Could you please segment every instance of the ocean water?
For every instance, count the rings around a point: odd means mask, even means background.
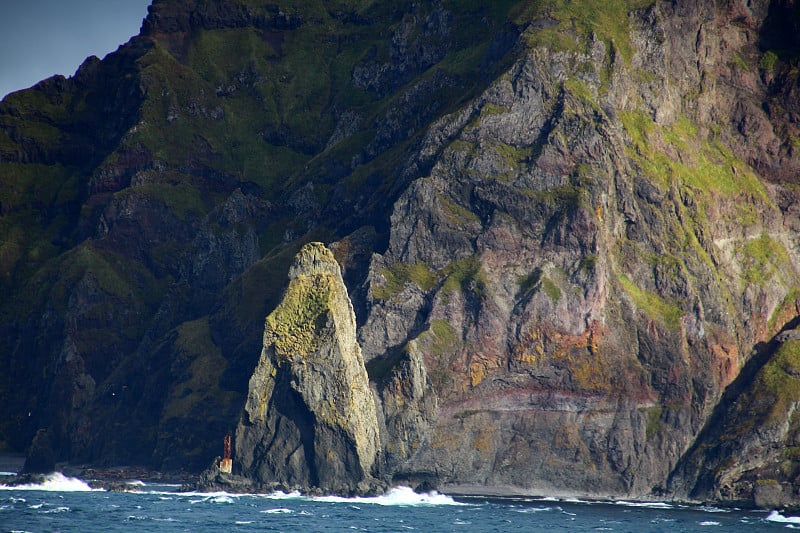
[[[42,485],[0,488],[0,530],[8,532],[147,532],[170,533],[301,531],[442,532],[565,531],[654,532],[773,531],[800,528],[800,518],[773,511],[754,511],[649,503],[626,502],[604,503],[569,500],[522,498],[513,499],[455,498],[437,493],[417,494],[407,487],[394,488],[384,496],[370,498],[306,497],[294,494],[256,495],[235,495],[223,493],[179,493],[176,486],[139,483],[141,491],[124,493],[93,490],[81,481],[54,474]]]

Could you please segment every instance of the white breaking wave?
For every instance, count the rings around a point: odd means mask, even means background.
[[[767,517],[766,520],[771,522],[791,524],[800,524],[800,517],[787,517],[783,515],[777,511],[773,510]]]
[[[639,507],[657,509],[673,509],[675,506],[662,502],[637,502],[625,501],[621,500],[614,503],[621,505],[632,507]]]
[[[468,505],[457,502],[448,496],[434,491],[427,493],[416,493],[410,487],[400,486],[391,489],[383,495],[372,497],[355,497],[349,498],[334,496],[311,497],[312,501],[339,503],[357,503],[374,504],[388,506],[407,506],[430,505]]]
[[[525,507],[519,508],[514,510],[519,513],[534,513],[543,512],[560,511],[564,510],[562,508],[557,506],[553,507]]]
[[[78,492],[101,491],[104,489],[93,489],[81,479],[67,477],[59,472],[46,475],[44,482],[40,484],[27,484],[14,486],[0,485],[0,490],[14,490],[18,491],[23,490],[52,491],[59,492]]]
[[[168,495],[174,497],[190,497],[189,503],[194,504],[205,502],[220,503],[233,503],[233,498],[248,497],[255,497],[273,500],[288,500],[292,499],[307,500],[318,502],[343,503],[362,503],[389,506],[447,505],[470,505],[457,502],[451,497],[434,491],[427,493],[416,493],[410,487],[400,486],[391,489],[383,495],[372,497],[309,496],[303,496],[298,490],[289,493],[279,492],[264,494],[239,494],[223,492],[181,492],[143,491],[138,494],[147,494]]]
[[[270,499],[298,499],[303,497],[299,491],[295,491],[287,493],[280,491],[264,495],[258,495],[266,497]]]
[[[710,506],[702,506],[698,508],[702,511],[709,513],[729,513],[735,510],[739,510],[736,508],[722,508]]]
[[[223,503],[230,504],[234,503],[234,499],[244,495],[233,494],[224,492],[200,493],[190,492],[192,493],[177,493],[183,496],[200,496],[200,498],[189,500],[189,504],[194,504],[207,502],[216,503]],[[163,494],[156,492],[151,492],[148,494]]]

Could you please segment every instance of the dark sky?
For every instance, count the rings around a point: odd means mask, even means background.
[[[72,76],[86,57],[95,55],[101,58],[138,33],[151,0],[0,0],[0,98],[13,91],[29,87],[39,81],[55,74]]]

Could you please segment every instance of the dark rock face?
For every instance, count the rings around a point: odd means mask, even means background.
[[[44,429],[40,429],[36,434],[32,442],[24,463],[22,470],[22,474],[39,473],[50,473],[55,471],[55,454],[49,433]]]
[[[290,272],[290,282],[282,301],[266,319],[262,354],[251,380],[245,411],[236,433],[236,457],[242,473],[262,484],[277,483],[284,487],[350,494],[374,492],[380,484],[374,477],[378,473],[380,448],[377,413],[356,336],[355,317],[339,268],[331,252],[319,243],[309,243],[300,251]]]
[[[720,501],[735,505],[774,507],[798,506],[795,480],[799,474],[795,458],[800,437],[800,428],[796,411],[800,401],[800,345],[797,330],[786,330],[761,347],[732,384],[715,411],[709,423],[680,462],[669,480],[669,488],[676,493],[689,495],[692,499]]]
[[[209,470],[206,486],[281,487],[360,493],[393,481],[466,490],[603,496],[700,498],[773,504],[797,504],[794,330],[800,307],[798,50],[796,2],[766,0],[448,3],[295,2],[283,7],[255,3],[155,0],[140,35],[102,61],[90,58],[72,79],[54,78],[0,102],[0,288],[0,364],[0,441],[24,450],[40,427],[49,427],[54,459],[200,470],[218,451],[215,443],[236,426],[236,478]],[[328,251],[305,243],[329,241],[350,293]]]

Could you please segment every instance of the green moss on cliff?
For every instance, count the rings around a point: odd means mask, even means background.
[[[484,293],[487,283],[485,275],[482,270],[479,256],[475,255],[450,263],[444,270],[445,280],[442,287],[442,293],[446,295],[461,291],[466,292],[468,291],[480,296]]]
[[[797,316],[798,306],[800,302],[800,287],[794,286],[788,292],[781,303],[777,306],[767,321],[767,332],[770,334],[775,332],[787,322]]]
[[[455,330],[449,322],[443,319],[434,319],[430,321],[429,328],[417,337],[413,342],[418,343],[419,349],[424,353],[430,354],[434,360],[428,370],[432,384],[438,391],[446,391],[454,380],[452,366],[460,343]]]
[[[280,304],[266,319],[267,334],[274,346],[276,356],[280,359],[294,360],[309,355],[318,347],[321,340],[319,333],[325,325],[325,320],[329,311],[333,287],[333,283],[329,275],[319,274],[311,276],[301,275],[291,281]]]
[[[519,287],[518,297],[522,298],[527,296],[538,287],[542,277],[542,269],[537,267],[530,274],[523,276],[517,279]]]
[[[537,204],[542,204],[553,211],[566,214],[571,212],[581,205],[582,198],[585,191],[579,187],[574,185],[565,185],[565,186],[542,190],[522,189],[521,192],[526,196],[535,200]]]
[[[661,419],[664,409],[663,407],[656,405],[645,410],[647,419],[646,424],[646,437],[649,438],[657,434],[661,427]]]
[[[549,278],[546,277],[542,279],[542,288],[554,304],[557,304],[561,297],[561,291],[559,287]]]
[[[432,342],[430,346],[431,351],[437,355],[442,355],[455,346],[456,340],[456,333],[453,327],[446,320],[440,319],[433,319],[430,323],[429,331],[433,334]]]
[[[624,111],[618,115],[631,142],[627,154],[653,182],[665,189],[675,180],[704,194],[717,193],[730,197],[743,195],[768,203],[768,197],[762,183],[748,166],[737,158],[722,142],[701,137],[697,126],[684,116],[669,126],[660,127],[643,111]]]
[[[767,235],[763,234],[758,237],[747,241],[741,249],[744,282],[749,283],[763,284],[791,268],[789,261],[789,255],[784,246]]]
[[[767,50],[761,57],[759,61],[759,68],[767,72],[772,73],[774,70],[779,60],[779,58],[776,52],[772,50]]]
[[[619,275],[618,280],[625,291],[633,300],[637,307],[649,317],[659,322],[670,329],[675,330],[680,327],[680,319],[683,314],[682,310],[676,304],[667,301],[654,292],[647,291],[639,288],[625,275]]]
[[[480,224],[480,218],[473,212],[467,208],[451,200],[442,194],[437,194],[437,199],[442,208],[441,213],[445,216],[449,223],[460,230],[466,225],[471,225]]]
[[[402,359],[405,351],[409,348],[406,346],[402,349],[397,348],[389,350],[383,355],[374,358],[365,363],[365,367],[370,381],[375,382],[383,382],[386,378],[390,376],[393,371],[398,365]]]
[[[386,281],[386,284],[372,287],[372,297],[379,300],[388,300],[401,292],[407,283],[413,283],[425,292],[431,291],[439,281],[439,275],[432,271],[428,265],[424,263],[415,263],[411,265],[398,262],[387,268],[383,268],[380,272]]]
[[[180,219],[185,221],[191,217],[198,218],[202,217],[207,211],[206,203],[202,197],[200,188],[184,181],[169,183],[149,183],[137,187],[124,189],[114,195],[120,199],[138,196],[161,202]]]
[[[630,64],[633,53],[633,48],[630,38],[629,19],[628,15],[631,11],[652,5],[654,0],[547,0],[539,2],[520,3],[512,13],[515,22],[520,25],[548,17],[558,22],[552,27],[529,29],[526,36],[529,45],[534,47],[543,46],[563,50],[584,51],[590,46],[592,36],[596,36],[606,44],[608,57],[612,58],[618,55],[626,64]]]
[[[529,147],[521,148],[505,143],[497,143],[492,147],[501,157],[506,165],[510,169],[507,178],[514,178],[521,166],[525,165],[531,160],[533,153],[533,148]]]

